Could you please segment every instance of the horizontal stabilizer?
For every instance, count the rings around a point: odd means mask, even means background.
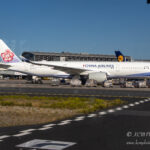
[[[10,65],[2,63],[0,63],[0,68],[7,69],[12,66],[10,66]]]

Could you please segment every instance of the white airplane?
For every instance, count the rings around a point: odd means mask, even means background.
[[[98,82],[103,82],[110,78],[114,78],[133,77],[149,77],[150,75],[150,63],[146,62],[96,62],[92,61],[92,62],[87,61],[81,62],[73,62],[65,61],[67,62],[55,61],[40,61],[34,62],[30,61],[30,63],[24,62],[21,61],[6,45],[1,39],[0,42],[0,54],[4,63],[0,64],[0,67],[6,68],[6,69],[15,71],[23,73],[42,77],[45,76],[52,76],[65,78],[69,77],[73,77],[76,76],[95,80]]]

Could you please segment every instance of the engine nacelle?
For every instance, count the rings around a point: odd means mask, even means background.
[[[106,73],[102,72],[97,72],[93,73],[90,73],[89,75],[89,79],[91,79],[95,80],[99,83],[101,83],[107,80],[107,76]]]

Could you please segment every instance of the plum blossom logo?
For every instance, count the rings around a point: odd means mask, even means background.
[[[4,62],[9,62],[13,60],[14,54],[8,49],[3,53],[1,53],[1,56]]]

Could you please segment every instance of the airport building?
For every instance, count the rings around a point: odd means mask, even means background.
[[[106,55],[96,54],[80,53],[74,53],[64,52],[60,53],[46,52],[27,52],[27,51],[22,53],[22,56],[28,59],[28,60],[37,61],[45,60],[48,61],[117,61],[117,59],[115,55]],[[127,61],[131,61],[131,57],[129,56],[125,56],[126,60]]]

